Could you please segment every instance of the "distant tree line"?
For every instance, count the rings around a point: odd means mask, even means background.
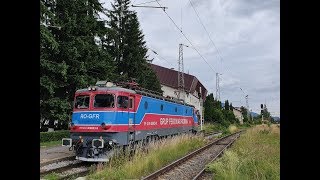
[[[263,108],[258,116],[254,117],[253,119],[256,121],[261,122],[262,118],[262,113],[263,115],[263,119],[272,123],[276,123],[276,122],[272,116],[271,116],[270,112],[269,112],[267,107],[266,104],[263,104]]]
[[[233,107],[231,102],[230,105],[228,100],[225,101],[224,108],[222,107],[221,102],[214,99],[213,93],[212,93],[208,95],[207,95],[206,99],[204,103],[204,114],[205,122],[210,123],[217,123],[227,127],[231,124],[239,123],[239,122],[236,118],[233,112]]]
[[[141,87],[160,92],[161,92],[161,87],[156,75],[149,65],[150,60],[147,54],[148,50],[139,23],[136,12],[129,9],[130,0],[114,0],[111,9],[104,9],[100,0],[40,0],[40,126],[45,120],[49,121],[49,126],[53,127],[56,120],[63,123],[63,127],[66,128],[71,116],[74,94],[77,89],[84,88],[95,84],[97,80],[120,81],[127,81],[134,77]],[[103,14],[106,15],[107,19],[103,19],[99,16]]]
[[[222,125],[226,127],[228,127],[230,124],[239,123],[239,121],[235,116],[233,112],[234,107],[233,107],[231,102],[230,104],[228,100],[227,99],[224,103],[224,107],[223,108],[221,102],[214,99],[213,93],[210,94],[206,96],[206,100],[204,103],[204,114],[205,122],[210,123],[217,123]],[[261,124],[262,117],[261,114],[255,117],[252,116],[250,112],[248,112],[247,108],[246,108],[242,106],[240,108],[243,118],[243,123],[248,124]],[[262,112],[263,114],[264,120],[267,120],[272,123],[276,123],[276,122],[271,116],[265,104],[264,104]]]

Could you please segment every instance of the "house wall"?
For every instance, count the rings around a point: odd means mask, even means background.
[[[243,124],[243,119],[244,119],[242,115],[241,111],[235,110],[237,109],[233,109],[233,112],[236,118],[239,120],[240,124]]]
[[[200,105],[200,101],[198,96],[198,92],[196,91],[192,94],[190,93],[188,94],[184,92],[182,92],[181,96],[180,94],[180,98],[184,96],[183,95],[185,96],[185,102],[188,104],[195,106],[195,107],[198,111],[200,108],[201,107],[201,109],[200,114],[202,118],[203,105],[202,100],[201,98],[201,106]],[[171,87],[165,85],[161,85],[161,89],[163,90],[163,96],[168,96],[177,98],[177,94],[176,93],[178,90]]]

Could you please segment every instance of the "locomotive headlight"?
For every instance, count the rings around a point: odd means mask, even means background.
[[[109,141],[109,145],[112,145],[113,143],[113,141]]]
[[[63,138],[62,141],[62,146],[64,146],[71,147],[72,145],[72,139],[70,138]]]

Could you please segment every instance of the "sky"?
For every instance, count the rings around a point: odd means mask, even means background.
[[[242,106],[246,106],[245,95],[248,95],[249,106],[252,111],[259,113],[261,103],[266,103],[268,110],[272,115],[280,117],[280,0],[169,0],[157,0],[161,5],[167,7],[166,12],[191,42],[194,48],[190,44],[162,9],[156,8],[130,7],[137,12],[140,28],[143,32],[147,47],[157,52],[158,56],[150,50],[148,54],[150,58],[154,58],[153,63],[164,67],[178,69],[179,43],[190,46],[183,48],[184,71],[197,77],[210,93],[216,97],[216,73],[220,73],[220,93],[221,101],[229,100],[235,107]],[[131,4],[137,5],[141,3],[150,2],[142,5],[151,6],[159,6],[156,1],[148,0],[131,0]],[[104,7],[109,9],[111,0],[103,0],[100,2],[105,2]],[[193,8],[194,7],[203,23],[201,24]],[[202,55],[200,56],[195,49]]]

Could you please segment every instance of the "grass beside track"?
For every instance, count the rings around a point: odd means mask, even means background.
[[[49,147],[58,146],[60,145],[61,147],[61,140],[56,141],[44,142],[42,142],[40,143],[40,147],[43,148]]]
[[[182,157],[187,154],[201,147],[205,144],[205,140],[201,136],[181,135],[148,145],[147,147],[148,151],[144,151],[139,149],[134,157],[129,161],[129,157],[122,155],[114,158],[107,164],[88,176],[88,179],[139,179],[143,176],[146,176],[151,173],[172,162],[177,159]]]
[[[273,125],[269,126],[265,124],[263,125],[258,125],[254,127],[249,129],[235,142],[231,148],[224,153],[223,157],[212,163],[213,164],[208,165],[208,169],[214,173],[214,178],[219,180],[222,179],[230,180],[243,179],[255,179],[259,180],[270,179],[280,179],[280,130],[277,125]]]

